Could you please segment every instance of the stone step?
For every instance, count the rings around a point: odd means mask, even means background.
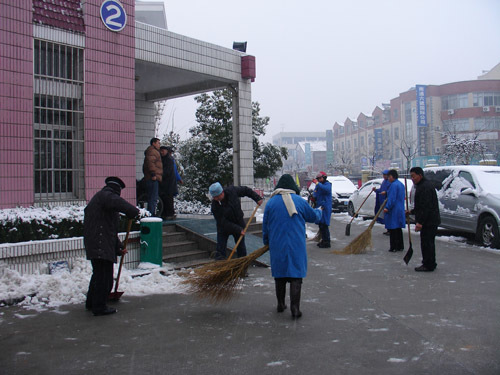
[[[207,264],[213,262],[214,260],[210,258],[199,258],[201,259],[197,259],[189,261],[170,263],[173,267],[168,269],[180,270],[178,269],[189,268],[193,268]]]
[[[254,222],[249,225],[248,231],[262,231],[262,222],[260,222],[258,223]]]
[[[177,242],[186,241],[186,232],[177,231],[176,232],[172,232],[166,233],[163,234],[163,243],[166,245]]]
[[[181,252],[183,252],[195,250],[198,248],[198,244],[194,241],[184,240],[186,241],[179,241],[173,242],[163,243],[163,255]]]
[[[163,262],[169,263],[173,263],[177,264],[194,261],[199,261],[202,259],[209,259],[209,252],[203,250],[195,249],[197,250],[183,251],[169,254],[163,256]]]

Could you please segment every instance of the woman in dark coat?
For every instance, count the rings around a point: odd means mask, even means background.
[[[106,301],[113,285],[113,263],[116,263],[118,255],[123,255],[123,245],[118,237],[119,213],[123,213],[129,218],[135,218],[139,213],[139,209],[120,197],[121,190],[126,186],[119,177],[109,177],[105,180],[106,186],[91,199],[84,211],[84,231],[83,236],[87,259],[91,260],[93,272],[89,285],[86,303],[86,308],[91,311],[97,316],[115,313],[116,309],[107,306]]]

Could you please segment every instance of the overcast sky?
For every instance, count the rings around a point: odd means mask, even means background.
[[[256,56],[257,77],[252,86],[252,100],[260,103],[262,116],[270,116],[270,122],[264,142],[270,141],[272,136],[281,131],[324,131],[332,128],[335,121],[344,122],[347,117],[356,118],[360,112],[370,114],[376,106],[385,103],[417,84],[439,84],[474,79],[500,62],[500,0],[339,0],[306,1],[256,0],[245,2],[230,0],[205,0],[175,1],[165,0],[168,30],[215,44],[232,48],[233,41],[248,41],[247,53]],[[172,127],[172,117],[175,131],[185,138],[189,128],[195,125],[196,102],[191,97],[169,101],[164,116],[165,128]]]

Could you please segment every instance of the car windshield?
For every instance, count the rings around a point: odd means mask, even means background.
[[[494,171],[477,171],[477,177],[479,181],[480,186],[487,192],[494,193],[498,193],[500,184],[500,173],[499,169]]]

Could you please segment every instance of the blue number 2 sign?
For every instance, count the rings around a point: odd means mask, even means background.
[[[101,18],[105,26],[112,31],[116,32],[120,31],[125,27],[127,20],[127,16],[124,8],[120,2],[116,0],[106,0],[101,4],[100,12]]]

